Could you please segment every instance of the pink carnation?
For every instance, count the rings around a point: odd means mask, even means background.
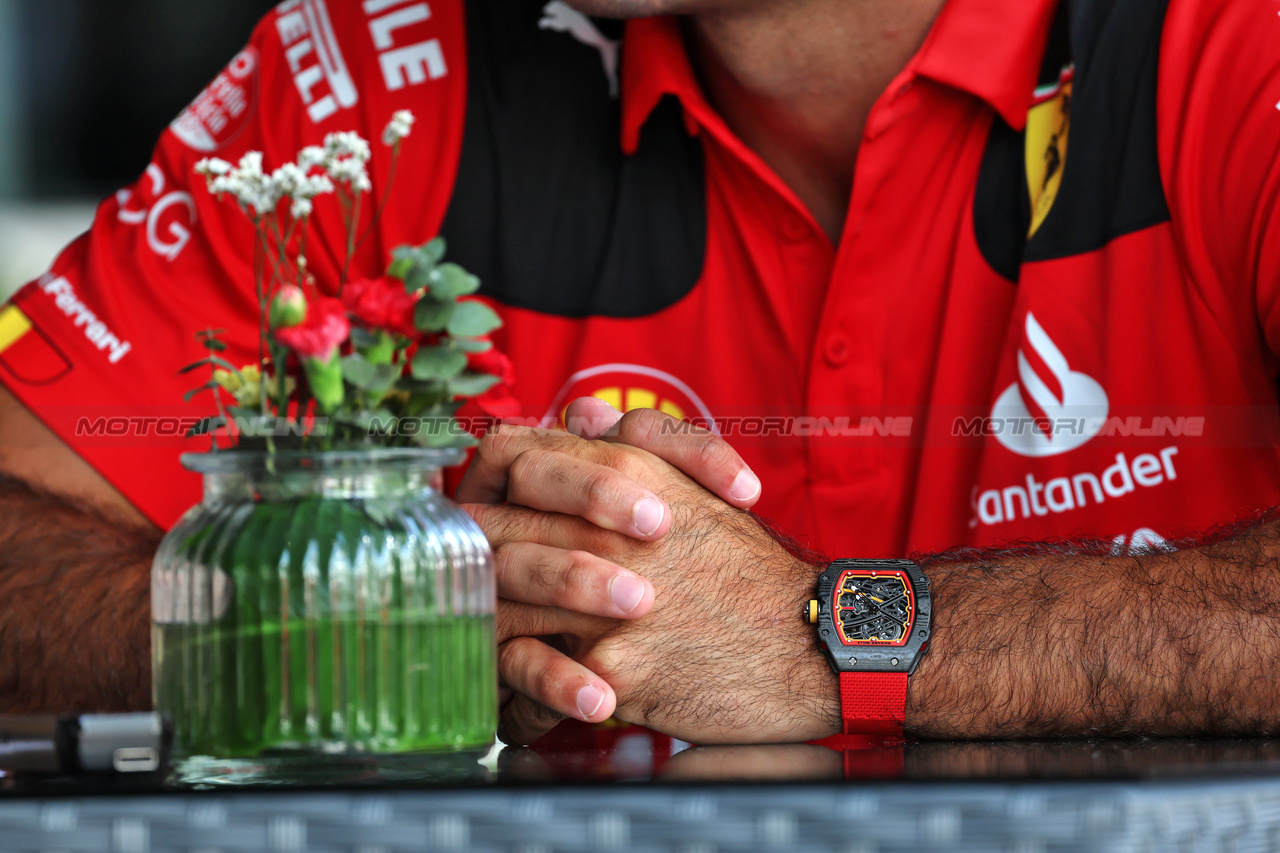
[[[414,338],[418,334],[414,323],[417,297],[406,292],[402,281],[388,276],[377,279],[364,279],[349,282],[343,289],[342,301],[354,317],[369,328],[390,332],[403,337]]]
[[[278,329],[274,332],[277,339],[288,347],[301,359],[317,359],[327,362],[331,360],[338,347],[348,339],[350,332],[350,325],[346,317],[346,311],[341,301],[328,297],[319,297],[309,306],[305,322],[298,326]]]

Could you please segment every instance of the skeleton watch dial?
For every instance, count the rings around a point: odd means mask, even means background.
[[[833,607],[834,621],[844,645],[868,645],[873,644],[904,645],[909,637],[915,614],[915,603],[911,584],[905,573],[892,571],[846,571],[840,577],[833,594]]]

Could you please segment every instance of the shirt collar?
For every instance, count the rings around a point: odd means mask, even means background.
[[[985,101],[1016,131],[1025,126],[1039,76],[1049,31],[1060,0],[948,0],[916,59],[916,72],[935,81],[969,92]]]
[[[1042,55],[1059,0],[948,0],[911,65],[917,74],[970,93],[986,101],[1013,129],[1020,130],[1025,124],[1041,68]],[[665,95],[676,95],[684,106],[690,133],[697,132],[698,124],[719,120],[707,103],[692,68],[677,21],[672,16],[629,20],[625,30],[622,61],[622,116],[621,145],[627,155],[637,150],[642,126]]]

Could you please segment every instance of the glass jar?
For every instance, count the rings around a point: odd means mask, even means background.
[[[497,719],[493,564],[489,544],[472,518],[437,491],[441,468],[463,461],[461,450],[391,449],[353,452],[227,452],[184,456],[182,464],[204,476],[204,498],[166,536],[155,557],[152,583],[154,696],[156,709],[173,715],[176,757],[246,758],[399,755],[403,753],[485,751],[494,741]]]

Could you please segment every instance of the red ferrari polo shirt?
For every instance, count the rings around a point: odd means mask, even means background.
[[[273,166],[332,131],[353,129],[374,140],[395,108],[416,112],[392,203],[356,266],[375,275],[394,246],[446,234],[452,257],[479,273],[506,323],[498,342],[516,363],[515,391],[525,422],[554,425],[571,398],[595,394],[622,408],[651,407],[712,427],[735,444],[765,483],[759,511],[806,545],[839,556],[884,556],[957,545],[1088,535],[1114,539],[1118,550],[1149,547],[1280,503],[1280,409],[1277,405],[1277,241],[1268,239],[1280,182],[1273,164],[1280,135],[1280,20],[1267,4],[1220,0],[949,0],[920,51],[877,101],[864,130],[844,233],[834,246],[784,183],[734,135],[703,97],[674,19],[638,20],[621,27],[585,18],[561,3],[288,0],[267,17],[248,46],[165,134],[145,177],[102,205],[95,226],[0,314],[0,381],[161,526],[198,498],[198,482],[178,467],[180,422],[206,413],[180,402],[189,382],[174,372],[201,354],[192,335],[208,325],[228,328],[232,357],[253,360],[256,321],[248,227],[231,205],[210,199],[191,174],[197,159],[261,150]],[[337,281],[341,226],[336,211],[318,210],[311,268],[327,288]],[[375,187],[385,180],[385,155],[372,169]]]

